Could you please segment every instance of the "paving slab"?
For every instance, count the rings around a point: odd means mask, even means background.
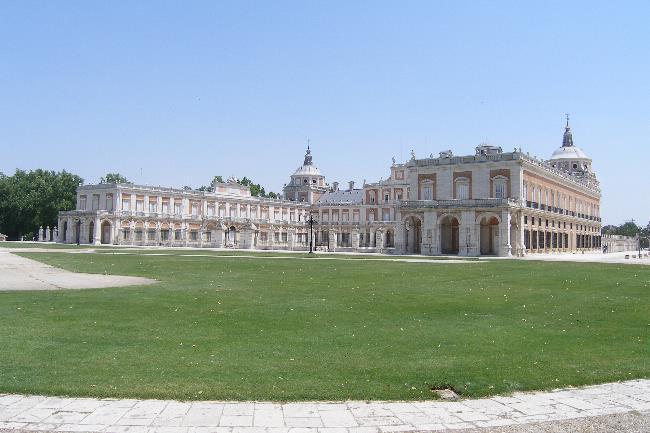
[[[296,402],[290,403],[262,402],[187,402],[156,400],[128,400],[10,395],[0,395],[0,433],[25,431],[111,433],[375,433],[447,431],[511,433],[518,432],[601,432],[609,431],[650,433],[650,380],[640,379],[620,383],[561,389],[547,392],[517,393],[512,395],[452,402],[436,401],[401,402],[362,402],[358,401],[338,402]],[[617,427],[615,430],[598,430],[600,424]]]

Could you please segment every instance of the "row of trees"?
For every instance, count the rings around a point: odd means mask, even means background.
[[[83,178],[65,171],[59,172],[38,169],[33,171],[16,170],[14,174],[10,176],[0,173],[0,233],[4,233],[11,239],[20,239],[22,235],[29,239],[35,236],[39,226],[47,226],[54,227],[57,223],[58,211],[75,209],[76,203],[76,188],[83,183]]]
[[[57,225],[57,216],[60,211],[72,210],[76,208],[76,189],[85,182],[80,176],[64,171],[58,172],[39,169],[31,171],[17,170],[13,175],[9,176],[0,172],[0,233],[6,234],[9,239],[17,240],[22,238],[31,239],[37,235],[39,227],[53,227]],[[128,179],[118,173],[109,173],[100,178],[100,183],[106,184],[115,183],[129,183]]]

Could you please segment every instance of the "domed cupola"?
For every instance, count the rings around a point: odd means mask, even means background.
[[[283,189],[285,199],[295,201],[299,201],[313,203],[317,201],[323,193],[327,192],[327,185],[325,182],[325,178],[320,171],[313,163],[310,147],[308,144],[305,155],[303,165],[297,168],[291,176],[291,180]]]
[[[554,151],[549,161],[553,167],[558,168],[573,173],[587,173],[591,172],[591,159],[578,147],[574,145],[572,133],[569,124],[569,116],[567,115],[566,124],[561,147]]]

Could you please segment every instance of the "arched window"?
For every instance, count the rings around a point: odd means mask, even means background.
[[[420,199],[423,200],[432,200],[433,198],[433,182],[430,180],[425,180],[421,183],[420,190]]]
[[[507,198],[507,183],[508,179],[503,176],[496,176],[492,178],[493,184],[493,189],[492,193],[495,198]]]
[[[461,199],[461,200],[470,198],[469,197],[469,180],[464,177],[460,177],[455,180],[456,186],[456,199]]]

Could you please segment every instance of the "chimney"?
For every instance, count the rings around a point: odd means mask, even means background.
[[[352,181],[347,182],[349,183],[349,190],[353,190],[354,188],[355,183],[356,182]]]
[[[332,185],[332,191],[338,191],[339,189],[339,182],[333,182]]]

